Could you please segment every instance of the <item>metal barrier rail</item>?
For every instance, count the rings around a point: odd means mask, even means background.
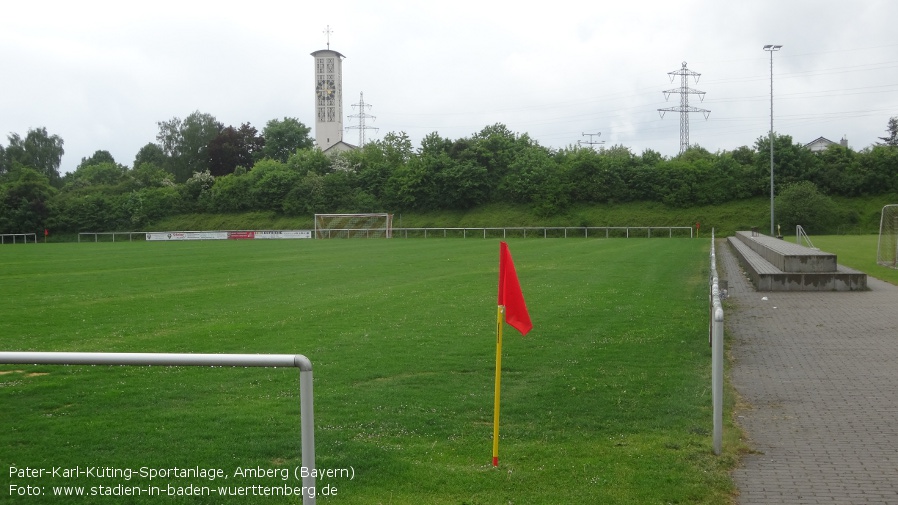
[[[549,238],[550,231],[552,236],[567,238],[575,236],[586,238],[600,236],[604,233],[605,238],[610,238],[612,233],[628,238],[639,236],[652,239],[655,230],[655,238],[659,236],[658,231],[667,232],[660,234],[673,238],[675,230],[685,235],[687,230],[689,238],[694,238],[693,227],[653,226],[626,226],[622,227],[446,227],[424,228],[393,228],[394,237],[409,238],[409,232],[419,235],[423,234],[424,238],[435,236],[449,237],[451,231],[453,236],[457,236],[460,232],[462,238],[480,236],[484,238],[493,237],[499,237],[501,231],[501,238],[508,238],[509,233],[527,238],[529,233],[531,237],[540,235],[544,238]]]
[[[311,361],[303,355],[220,354],[121,353],[59,352],[0,352],[0,364],[94,365],[121,365],[200,366],[259,367],[294,367],[300,369],[301,464],[308,470],[302,477],[303,488],[315,490],[316,481],[313,470],[315,469],[312,367]],[[303,505],[314,505],[316,501],[314,491],[308,494],[303,493]]]
[[[424,237],[462,237],[503,238],[516,237],[569,238],[573,237],[590,238],[602,237],[607,238],[617,237],[630,238],[653,238],[662,237],[675,238],[673,236],[694,238],[694,228],[689,226],[619,226],[597,227],[545,227],[448,227],[392,228],[389,233],[392,237],[403,238]],[[93,237],[93,242],[98,242],[101,236],[110,236],[112,242],[116,242],[116,236],[128,235],[128,241],[133,241],[136,235],[139,240],[144,240],[146,234],[163,232],[129,231],[120,232],[78,232],[78,242],[82,241],[82,235],[86,238]],[[360,228],[341,228],[339,229],[319,229],[317,233],[344,232],[371,235],[377,232],[381,237],[385,232],[381,230],[372,230]],[[171,233],[199,233],[197,232],[171,231]]]
[[[36,233],[7,233],[5,234],[0,234],[0,244],[6,244],[8,239],[12,237],[12,242],[13,244],[17,243],[17,237],[21,237],[22,240],[19,242],[28,243],[28,239],[30,236],[33,243],[37,243],[36,237]]]
[[[724,314],[722,306],[716,260],[716,253],[714,239],[714,230],[712,230],[711,239],[710,268],[710,290],[709,297],[710,305],[710,333],[709,337],[712,353],[712,393],[713,415],[713,449],[715,454],[721,454],[722,448],[723,402]]]
[[[801,225],[796,225],[796,244],[802,245],[802,239],[804,239],[807,248],[813,249],[820,250],[814,246],[806,232]]]
[[[137,235],[143,238],[148,232],[136,231],[130,231],[128,232],[78,232],[78,242],[81,242],[82,235],[86,237],[93,235],[94,242],[98,242],[98,238],[101,236],[111,236],[113,242],[115,242],[115,235],[128,235],[128,242],[133,241],[133,236]]]

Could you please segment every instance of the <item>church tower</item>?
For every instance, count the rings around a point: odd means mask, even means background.
[[[330,30],[328,26],[328,49],[316,51],[310,54],[314,57],[315,73],[315,137],[318,148],[324,151],[343,141],[342,74],[342,54],[329,48],[329,36]]]

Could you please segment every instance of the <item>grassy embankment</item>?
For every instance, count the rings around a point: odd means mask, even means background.
[[[458,212],[447,211],[428,213],[412,213],[394,214],[394,227],[500,227],[545,226],[691,226],[701,222],[701,232],[706,236],[713,226],[720,235],[730,235],[736,231],[758,227],[763,231],[769,231],[770,214],[769,199],[757,198],[731,202],[719,205],[680,209],[653,202],[639,202],[609,205],[579,206],[557,216],[545,217],[536,216],[525,206],[506,205],[498,204],[479,207],[470,211]],[[240,229],[312,229],[313,216],[286,217],[272,213],[256,212],[230,215],[209,215],[195,214],[176,216],[150,226],[149,231]],[[834,198],[840,213],[830,233],[837,234],[866,234],[878,232],[880,212],[883,205],[896,202],[889,196],[860,198]],[[783,235],[791,235],[795,231],[782,229]]]

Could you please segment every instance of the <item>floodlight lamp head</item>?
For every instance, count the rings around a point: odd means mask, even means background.
[[[783,46],[781,45],[764,45],[763,48],[766,51],[776,51],[780,50]]]

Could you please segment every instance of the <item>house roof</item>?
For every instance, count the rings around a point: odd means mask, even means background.
[[[816,144],[820,144],[827,145],[834,144],[837,142],[834,142],[821,136],[809,143],[805,144],[805,148]]]
[[[345,142],[341,140],[333,144],[323,151],[325,153],[334,152],[338,152],[346,150],[353,150],[359,148],[351,144]]]

